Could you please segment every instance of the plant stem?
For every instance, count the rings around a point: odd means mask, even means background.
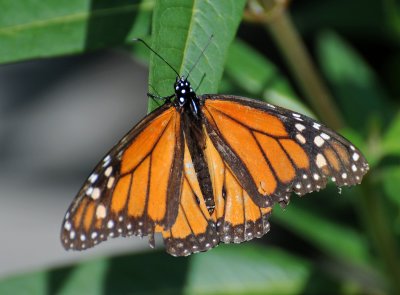
[[[284,56],[296,80],[310,104],[316,112],[327,124],[336,129],[344,126],[344,122],[340,113],[333,101],[331,96],[319,75],[302,41],[287,12],[286,8],[288,1],[282,0],[249,0],[248,10],[244,17],[250,21],[261,23],[269,30]],[[388,279],[391,282],[393,294],[400,294],[400,259],[397,244],[391,232],[391,228],[390,223],[387,219],[382,201],[383,196],[375,185],[371,183],[372,175],[368,175],[363,181],[361,188],[362,192],[359,203],[357,201],[356,207],[362,215],[376,250],[384,265]]]
[[[371,183],[372,174],[364,178],[361,188],[362,192],[360,202],[357,202],[357,207],[363,216],[365,225],[371,237],[378,254],[381,258],[381,261],[383,261],[387,276],[391,281],[393,290],[393,294],[400,294],[400,258],[398,254],[397,244],[391,232],[391,227],[385,213],[385,209],[382,202],[384,196],[379,192],[378,188]]]
[[[331,95],[318,74],[316,69],[301,39],[292,22],[288,13],[284,10],[265,26],[270,32],[285,58],[289,67],[304,95],[312,107],[317,113],[321,119],[334,129],[340,129],[344,125],[341,116],[334,103]]]

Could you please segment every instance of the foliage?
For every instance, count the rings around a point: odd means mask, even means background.
[[[133,253],[122,257],[109,257],[65,267],[24,274],[0,281],[0,294],[126,294],[131,293],[152,294],[319,294],[328,290],[338,294],[389,294],[400,290],[397,276],[400,272],[399,260],[400,166],[400,121],[399,102],[392,98],[400,96],[398,85],[389,83],[400,75],[399,50],[400,18],[395,1],[325,1],[309,0],[296,3],[290,8],[297,28],[303,33],[318,68],[333,94],[335,103],[347,124],[342,132],[364,152],[372,167],[363,184],[357,188],[343,189],[341,195],[332,187],[300,200],[294,197],[286,210],[274,209],[271,232],[261,240],[240,245],[223,245],[209,252],[176,259],[155,251],[144,254]],[[236,37],[245,4],[244,0],[203,1],[187,0],[100,1],[78,0],[43,1],[31,0],[22,2],[1,0],[2,14],[0,21],[0,63],[19,62],[25,60],[83,53],[104,48],[119,46],[141,58],[149,56],[138,44],[131,41],[134,36],[147,40],[180,74],[187,73],[201,54],[201,59],[190,74],[192,83],[200,83],[199,93],[223,92],[255,97],[311,115],[317,113],[301,99],[295,83],[268,35],[257,26],[242,22]],[[150,84],[162,95],[170,94],[175,75],[171,69],[154,55],[150,55]],[[215,35],[206,51],[202,52],[211,35]]]

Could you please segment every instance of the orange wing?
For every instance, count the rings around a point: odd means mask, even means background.
[[[215,209],[213,213],[213,219],[216,223],[217,230],[220,241],[226,243],[239,243],[244,241],[253,239],[255,237],[259,238],[269,231],[269,227],[268,218],[273,208],[267,207],[262,208],[256,205],[247,192],[238,181],[216,148],[208,135],[206,135],[206,149],[205,154],[208,165],[213,186],[213,191],[215,202]]]
[[[183,148],[182,129],[180,125],[180,115],[174,106],[165,105],[146,117],[137,125],[115,146],[95,169],[81,189],[67,212],[62,226],[61,239],[65,248],[79,250],[91,247],[109,237],[136,235],[150,235],[152,243],[153,232],[169,228],[175,223],[177,215],[182,183]]]
[[[308,117],[265,103],[240,97],[216,95],[205,95],[199,98],[203,101],[203,112],[207,131],[212,141],[238,181],[258,206],[263,207],[269,207],[275,202],[279,202],[283,205],[289,202],[289,196],[292,191],[300,195],[308,193],[325,187],[329,176],[338,186],[358,184],[368,169],[368,165],[361,153],[348,141],[333,131],[325,127]]]
[[[202,251],[206,251],[216,246],[221,242],[228,243],[233,242],[237,243],[257,237],[263,236],[269,229],[268,218],[272,208],[261,208],[255,204],[233,175],[219,154],[209,137],[206,135],[206,142],[205,157],[209,168],[215,204],[215,209],[211,216],[207,209],[189,151],[186,142],[185,144],[183,185],[178,215],[175,223],[171,229],[162,231],[167,252],[175,256],[183,256]]]
[[[178,214],[175,222],[171,229],[162,231],[162,233],[167,252],[175,256],[185,256],[194,252],[205,251],[217,245],[219,241],[215,228],[215,224],[206,207],[205,203],[189,151],[186,141],[185,144],[183,182]]]

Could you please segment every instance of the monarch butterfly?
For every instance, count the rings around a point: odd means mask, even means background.
[[[369,168],[365,158],[349,141],[325,126],[306,116],[277,106],[243,97],[229,95],[209,94],[197,96],[186,76],[180,76],[174,68],[142,40],[138,39],[171,67],[177,75],[173,95],[164,98],[165,103],[144,118],[116,144],[96,167],[82,187],[67,211],[62,225],[61,242],[66,249],[81,250],[92,247],[108,238],[120,236],[149,236],[149,244],[154,248],[154,233],[162,233],[167,252],[177,257],[211,249],[221,243],[238,243],[261,237],[269,231],[268,219],[274,204],[278,203],[284,206],[288,203],[291,192],[301,195],[324,188],[329,178],[339,187],[359,184]]]

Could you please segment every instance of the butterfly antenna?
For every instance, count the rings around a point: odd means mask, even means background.
[[[204,80],[206,76],[205,72],[202,76],[202,78],[201,78],[199,83],[197,87],[196,87],[194,91],[197,92],[199,88]]]
[[[207,48],[210,44],[214,36],[213,34],[212,34],[209,39],[206,45],[201,52],[196,61],[193,65],[191,69],[190,69],[186,78],[188,78],[193,70],[196,66],[200,60],[200,59],[203,55]]]
[[[132,39],[132,41],[137,41],[141,42],[151,51],[163,61],[175,72],[178,77],[180,77],[179,73],[173,68],[171,64],[170,64],[159,54],[147,44],[144,40],[139,38],[134,38],[136,39]]]

